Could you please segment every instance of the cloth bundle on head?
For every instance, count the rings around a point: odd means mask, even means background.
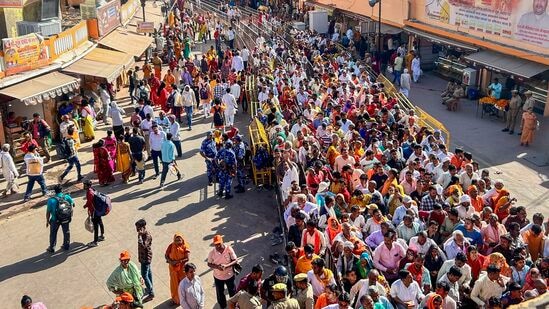
[[[471,203],[471,199],[469,195],[465,194],[460,197],[460,204],[465,203]]]
[[[320,182],[318,187],[318,191],[316,191],[320,193],[326,191],[330,186],[330,182]]]

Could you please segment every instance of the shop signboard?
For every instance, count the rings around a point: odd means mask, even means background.
[[[154,27],[154,22],[138,22],[137,25],[137,33],[154,33],[155,28]]]
[[[11,38],[2,39],[4,58],[4,69],[6,75],[10,75],[44,66],[49,63],[49,56],[47,47],[39,36],[35,34],[28,34],[28,35]]]
[[[121,21],[120,22],[121,7],[120,0],[114,0],[107,3],[98,8],[97,9],[98,30],[101,37],[109,33],[120,25]]]
[[[128,0],[121,8],[121,24],[125,24],[130,21],[133,16],[137,10],[140,6],[140,1],[138,0]]]
[[[547,11],[548,4],[548,0],[529,0],[521,1],[499,0],[442,0],[440,1],[425,1],[425,12],[427,19],[441,22],[453,26],[458,27],[459,31],[470,32],[479,32],[483,34],[512,39],[545,48],[549,47],[549,15]]]
[[[0,0],[0,8],[22,8],[24,3],[24,0]]]

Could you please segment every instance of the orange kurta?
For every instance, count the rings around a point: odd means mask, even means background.
[[[530,230],[528,230],[523,236],[524,241],[530,253],[532,260],[532,261],[536,261],[541,255],[542,251],[542,246],[544,241],[543,238],[543,233],[541,233],[537,236]]]

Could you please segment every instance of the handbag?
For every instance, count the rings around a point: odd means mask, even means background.
[[[84,225],[85,223],[85,228],[88,232],[93,233],[94,231],[94,229],[92,219],[89,215],[85,220]]]
[[[233,271],[235,275],[236,275],[240,274],[242,270],[242,266],[237,261],[237,263],[233,265]]]

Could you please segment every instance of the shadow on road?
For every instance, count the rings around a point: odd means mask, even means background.
[[[71,243],[70,250],[66,252],[61,250],[59,250],[52,254],[47,252],[45,252],[39,255],[25,259],[10,265],[2,266],[0,269],[0,283],[8,279],[16,277],[20,275],[39,272],[49,268],[57,266],[65,261],[69,256],[78,254],[89,249],[85,244],[77,242],[75,243]]]

